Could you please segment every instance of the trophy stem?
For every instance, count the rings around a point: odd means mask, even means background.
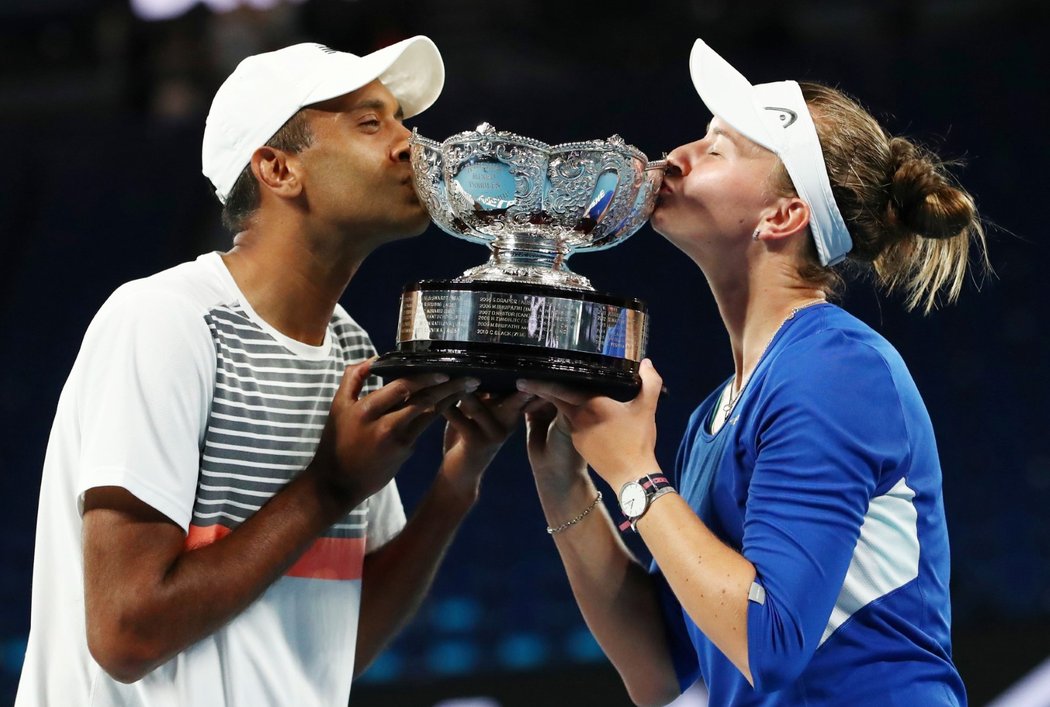
[[[570,270],[566,263],[571,254],[571,250],[559,244],[556,248],[543,247],[527,241],[512,239],[498,239],[490,242],[490,258],[486,263],[466,271],[456,282],[491,281],[526,283],[586,291],[595,291],[588,279]]]

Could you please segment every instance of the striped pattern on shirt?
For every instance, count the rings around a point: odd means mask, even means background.
[[[216,349],[216,374],[212,403],[201,453],[199,478],[186,547],[193,549],[212,543],[238,527],[311,462],[346,366],[363,361],[376,352],[367,334],[360,326],[337,311],[330,323],[331,348],[324,358],[305,358],[288,348],[251,319],[239,303],[212,308],[205,316]],[[332,579],[357,579],[366,536],[368,500],[328,529],[289,571],[288,575]],[[381,383],[375,376],[368,377],[362,395],[377,389]]]

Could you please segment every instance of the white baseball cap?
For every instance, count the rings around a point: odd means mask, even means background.
[[[220,87],[214,97],[206,123],[202,148],[202,172],[212,183],[220,202],[225,202],[237,179],[256,149],[262,146],[302,107],[350,93],[377,79],[397,98],[407,118],[422,112],[436,100],[444,84],[444,68],[441,56],[435,44],[426,36],[415,36],[362,56],[336,51],[317,43],[303,43],[248,57],[242,61]]]
[[[697,39],[690,54],[690,73],[695,87],[708,109],[750,140],[775,153],[782,161],[798,194],[811,207],[810,227],[822,265],[832,265],[842,260],[852,248],[852,240],[833,195],[822,151],[812,118],[799,86],[794,80],[753,85],[738,71],[701,40]]]

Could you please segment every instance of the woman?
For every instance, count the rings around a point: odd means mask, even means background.
[[[541,398],[528,407],[529,453],[544,510],[583,615],[637,704],[664,704],[703,675],[714,705],[963,705],[966,691],[951,658],[948,543],[933,426],[900,354],[876,332],[827,300],[842,283],[832,266],[845,259],[871,268],[888,291],[903,290],[909,307],[929,311],[941,297],[956,299],[965,275],[971,239],[986,265],[984,238],[971,196],[953,184],[940,162],[905,139],[889,137],[866,111],[834,89],[789,81],[754,86],[699,39],[689,61],[694,84],[714,117],[703,139],[675,149],[651,225],[698,264],[710,286],[731,341],[736,373],[698,406],[689,423],[673,475],[662,472],[655,458],[655,410],[662,381],[649,361],[642,362],[642,392],[629,404],[591,397],[548,383],[521,380],[518,387]],[[625,529],[638,531],[655,559],[651,573],[639,566],[621,541],[587,472],[587,463],[619,494]]]

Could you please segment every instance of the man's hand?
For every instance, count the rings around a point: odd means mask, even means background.
[[[524,408],[534,397],[530,394],[518,392],[498,398],[487,394],[479,396],[468,393],[455,405],[448,406],[443,413],[448,422],[444,438],[444,459],[439,473],[443,475],[454,490],[471,504],[476,498],[483,473],[513,430]]]
[[[360,395],[374,358],[348,368],[333,400],[328,420],[313,461],[306,472],[320,474],[336,496],[349,508],[355,506],[384,487],[388,483],[411,454],[420,434],[438,417],[478,385],[477,380],[466,378],[451,380],[445,374],[429,374],[395,380],[363,398]]]

